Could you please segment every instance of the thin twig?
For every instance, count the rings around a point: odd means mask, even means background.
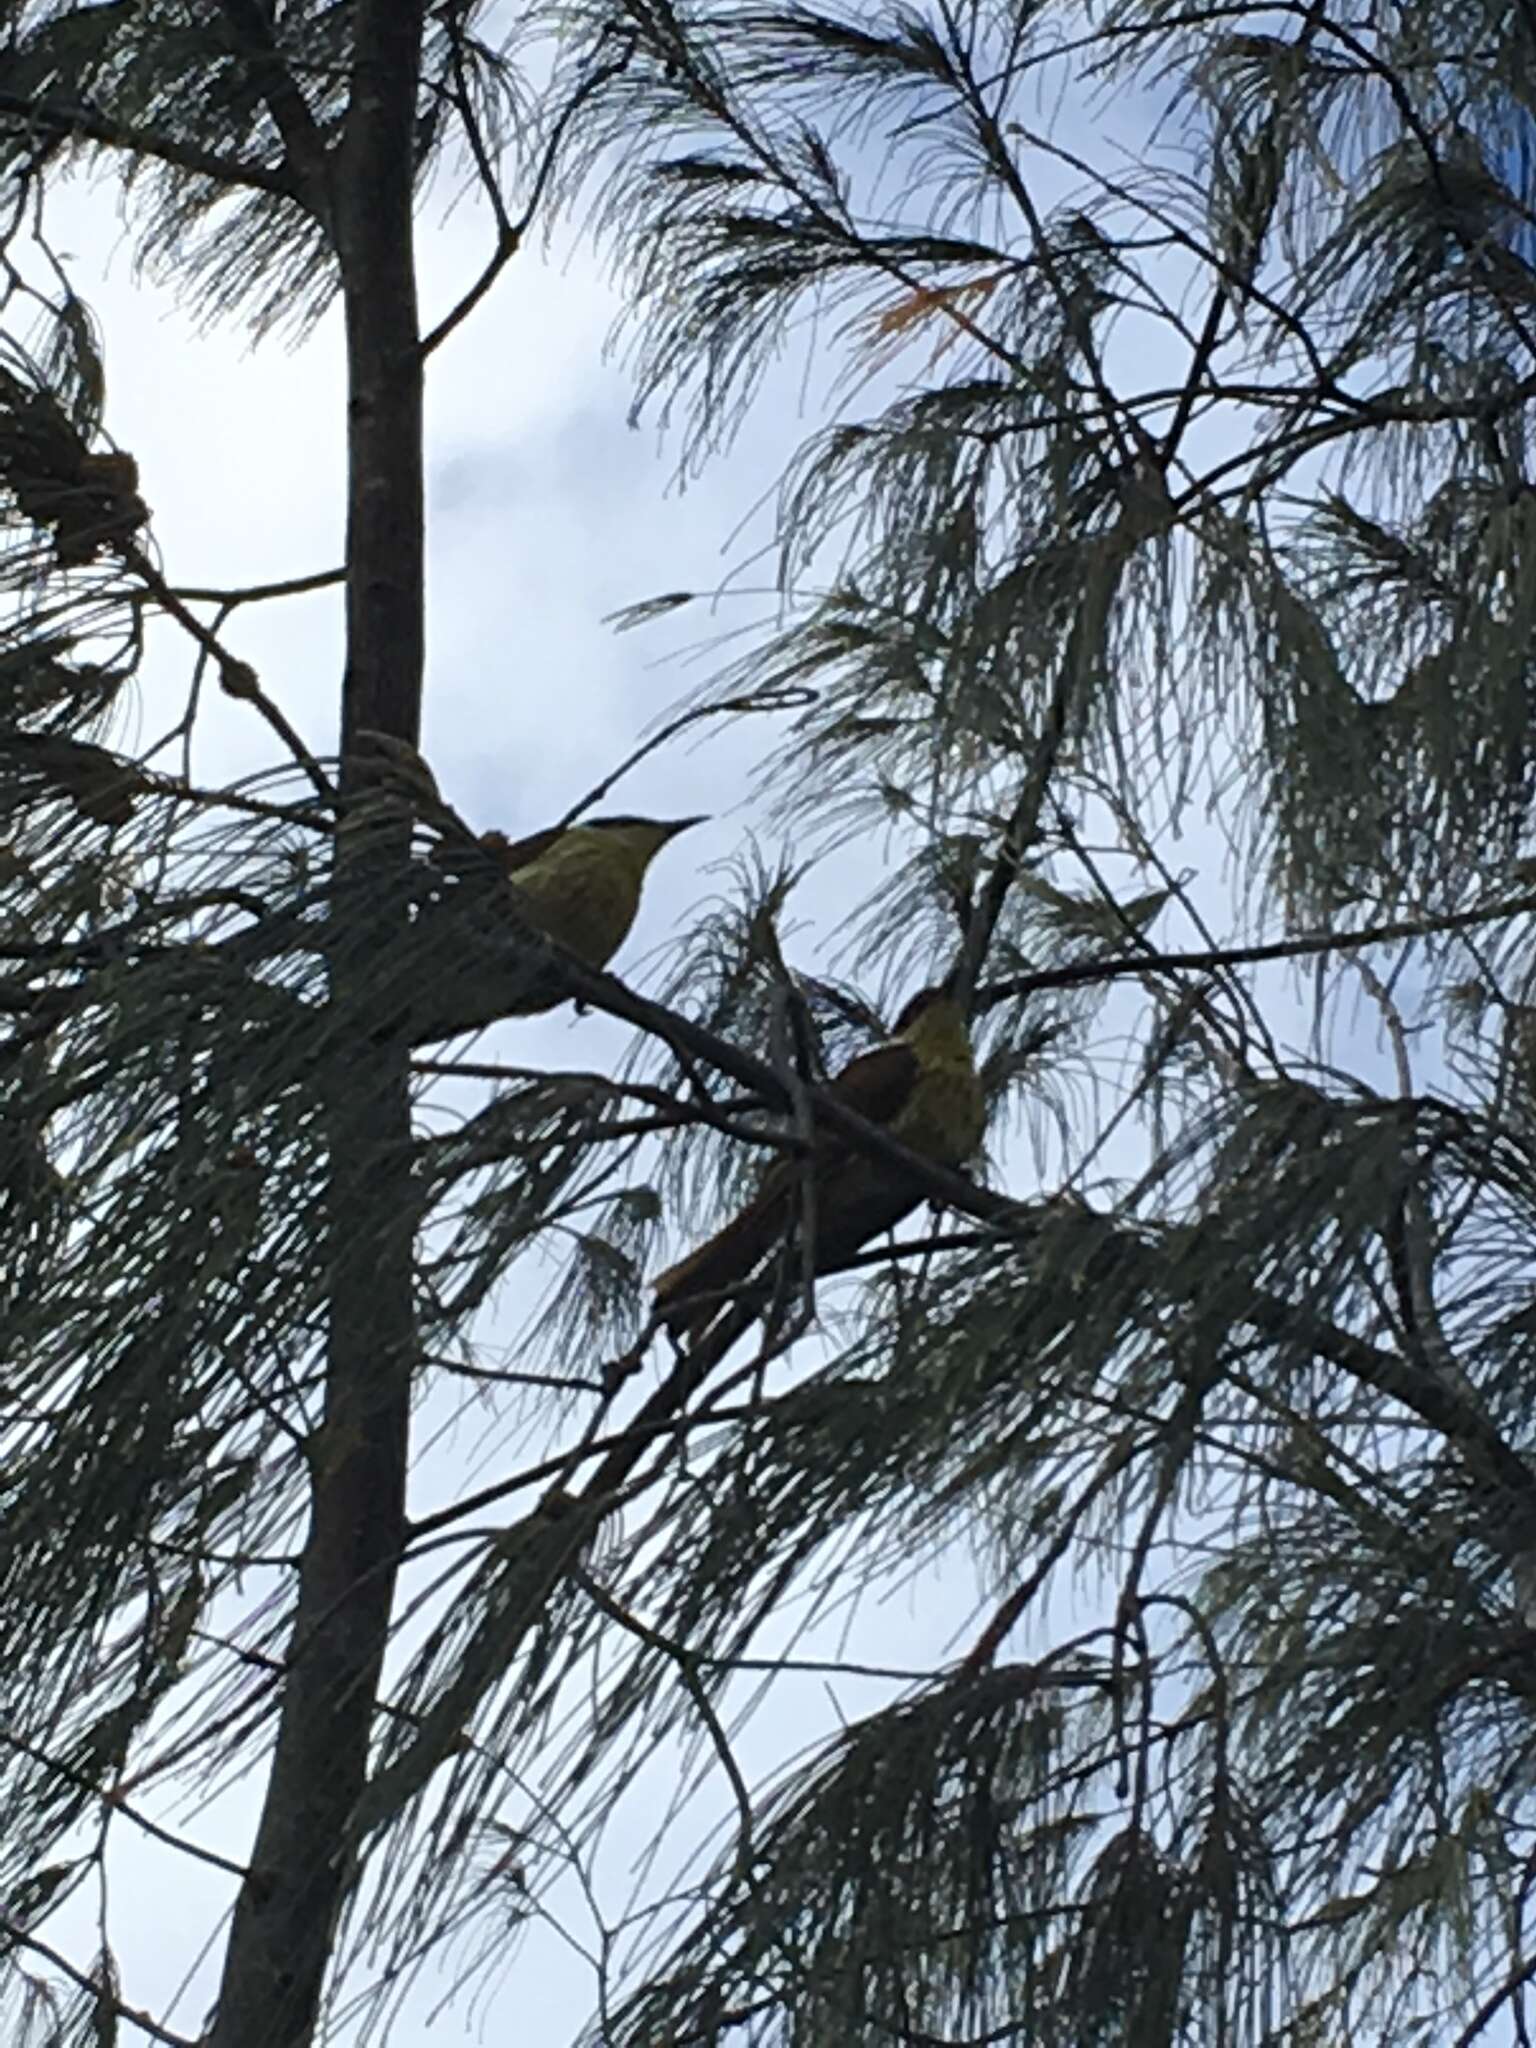
[[[57,1950],[6,1915],[0,1915],[0,1931],[7,1940],[23,1946],[40,1955],[101,2007],[106,2006],[118,2018],[128,2021],[154,2040],[168,2044],[170,2048],[197,2048],[192,2041],[161,2026],[140,2009],[130,2007],[111,1993],[106,1984],[82,1971]]]
[[[569,126],[586,101],[627,67],[635,49],[631,38],[618,59],[588,75],[557,118],[535,175],[528,205],[515,221],[507,216],[496,179],[466,97],[457,107],[482,184],[489,195],[498,231],[493,253],[469,290],[419,344],[423,359],[440,347],[482,301],[520,246],[541,204]]]
[[[171,594],[185,603],[209,603],[218,605],[228,613],[241,605],[308,593],[343,584],[347,573],[344,566],[269,583],[228,589],[207,587],[175,586]]]
[[[1353,931],[1335,931],[1251,945],[1186,952],[1150,952],[1136,957],[1116,956],[1073,962],[984,985],[977,991],[976,1006],[979,1010],[1044,991],[1149,973],[1186,969],[1216,970],[1232,966],[1303,958],[1313,955],[1415,939],[1448,935],[1502,918],[1536,913],[1536,896],[1529,892],[1460,911],[1420,918],[1402,919]]]
[[[227,694],[252,704],[303,769],[321,796],[333,801],[336,793],[332,782],[284,713],[263,691],[252,667],[227,651],[213,630],[206,627],[175,593],[142,549],[134,546],[125,551],[126,565],[138,576],[159,605],[218,663],[221,685]]]
[[[578,1565],[572,1570],[571,1579],[606,1617],[672,1662],[711,1739],[736,1801],[738,1821],[735,1861],[736,1877],[744,1883],[749,1879],[753,1862],[754,1814],[750,1790],[729,1743],[726,1732],[698,1672],[701,1659],[682,1644],[656,1630],[612,1598],[584,1567]]]
[[[616,786],[631,770],[691,725],[709,717],[802,709],[817,701],[817,692],[805,687],[783,687],[741,697],[726,698],[693,707],[670,720],[573,805],[559,821],[556,829],[565,829]]]

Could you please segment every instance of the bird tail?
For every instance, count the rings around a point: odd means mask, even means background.
[[[696,1249],[660,1275],[654,1285],[655,1306],[676,1336],[696,1337],[720,1313],[722,1293],[748,1280],[783,1230],[784,1204],[782,1194],[776,1191],[751,1200],[738,1215]]]

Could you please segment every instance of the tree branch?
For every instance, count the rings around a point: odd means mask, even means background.
[[[230,589],[195,587],[176,587],[169,593],[184,603],[207,603],[219,605],[226,613],[244,604],[303,594],[345,583],[346,573],[344,566],[266,584]]]
[[[1150,951],[1132,956],[1107,956],[1041,970],[983,986],[977,993],[977,1007],[983,1009],[1041,992],[1148,973],[1182,970],[1219,970],[1234,966],[1300,959],[1334,951],[1351,951],[1375,945],[1448,935],[1503,918],[1536,913],[1536,896],[1529,892],[1465,910],[1432,917],[1399,920],[1354,931],[1319,933],[1252,945],[1181,952]]]
[[[196,2043],[161,2026],[141,2010],[128,2006],[110,1993],[105,1984],[80,1970],[55,1948],[38,1938],[8,1916],[0,1915],[0,1933],[6,1940],[28,1948],[42,1957],[75,1985],[118,2019],[125,2020],[152,2039],[174,2048],[196,2048]]]
[[[324,225],[334,241],[334,217],[330,153],[310,108],[279,50],[269,16],[259,0],[217,0],[221,10],[237,41],[284,145],[286,171],[310,212]]]
[[[23,95],[0,91],[0,116],[9,116],[37,129],[54,141],[89,142],[155,160],[224,185],[240,185],[300,203],[304,201],[291,172],[221,155],[160,132],[115,122],[83,103],[62,103],[32,100]]]
[[[630,39],[620,57],[590,74],[577,88],[557,118],[535,175],[529,200],[521,215],[515,220],[508,215],[495,174],[484,145],[462,75],[462,66],[455,52],[456,89],[453,99],[496,223],[497,235],[491,257],[469,290],[424,339],[420,348],[424,357],[435,351],[482,301],[507,263],[516,254],[541,204],[569,126],[586,103],[604,85],[628,67],[635,46]]]
[[[308,2048],[317,2023],[338,1919],[358,1875],[347,1829],[364,1786],[404,1536],[411,1386],[420,1351],[415,1318],[415,1235],[420,1196],[412,1177],[409,1053],[402,1041],[388,1038],[349,1058],[338,1047],[323,1081],[328,1167],[325,1213],[328,1281],[324,1415],[310,1451],[310,1507],[281,1712],[249,1876],[236,1901],[209,2048]],[[342,700],[342,792],[364,789],[377,771],[355,742],[363,730],[415,745],[419,730],[424,638],[422,387],[414,260],[415,122],[426,0],[356,0],[350,104],[335,174],[333,234],[341,272],[348,366],[347,662]],[[333,883],[355,916],[372,906],[368,948],[400,944],[406,912],[397,879],[409,860],[409,812],[375,831],[337,834]],[[337,968],[339,1000],[347,1001],[346,969]]]

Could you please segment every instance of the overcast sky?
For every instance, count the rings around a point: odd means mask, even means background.
[[[428,669],[423,746],[446,796],[476,825],[518,834],[549,822],[607,774],[709,670],[687,648],[770,609],[768,564],[742,575],[760,593],[662,628],[617,636],[604,615],[663,590],[712,588],[772,532],[765,498],[800,427],[791,375],[746,427],[731,457],[679,490],[675,442],[627,424],[629,377],[603,354],[617,302],[588,249],[570,239],[551,261],[531,247],[434,362],[428,401],[429,545]],[[55,204],[52,229],[105,333],[109,433],[136,456],[167,575],[175,586],[237,586],[309,574],[341,559],[344,412],[339,321],[333,313],[298,349],[270,340],[253,350],[233,323],[199,331],[168,292],[137,276],[112,187],[78,182]],[[661,858],[619,967],[643,985],[647,958],[721,882],[710,870],[762,825],[745,804],[747,780],[772,736],[766,721],[714,732],[702,728],[640,767],[603,807],[668,815],[706,810],[712,821]],[[127,1999],[178,2030],[195,2033],[217,1977],[219,1908],[228,1892],[215,1873],[155,1850],[119,1824],[111,1920]],[[492,1971],[480,1999],[428,2023],[448,1981],[430,1965],[389,2029],[392,2048],[453,2039],[476,2017],[486,2037],[563,2048],[592,2010],[593,1975],[570,1941],[592,1948],[595,1932],[570,1894],[561,1901],[571,1939],[535,1929],[511,1970]],[[339,600],[329,592],[241,610],[225,635],[319,752],[334,750],[340,671]],[[821,1652],[918,1669],[943,1657],[966,1603],[926,1572],[846,1636],[842,1618],[821,1632]],[[418,1441],[435,1440],[422,1480],[433,1502],[507,1469],[509,1431],[482,1402],[449,1419],[443,1395],[418,1420]],[[740,1736],[744,1764],[763,1769],[875,1702],[870,1684],[803,1679]],[[429,325],[484,260],[486,226],[476,207],[426,202],[421,242],[424,318]],[[518,1062],[599,1066],[625,1038],[607,1020],[564,1016],[503,1026],[493,1043]],[[662,1758],[619,1816],[602,1859],[606,1911],[622,1910],[632,1867],[677,1794],[676,1759]],[[271,759],[266,729],[242,707],[211,693],[199,729],[198,778],[213,786]],[[121,743],[152,739],[179,714],[191,664],[179,635],[159,632]],[[245,1851],[261,1790],[253,1777],[203,1812],[146,1802],[161,1818],[236,1859]],[[868,846],[864,879],[805,892],[808,953],[818,910],[829,927],[879,869],[881,847]],[[77,1956],[89,1953],[94,1900],[81,1899],[60,1918]],[[513,1294],[490,1336],[515,1329],[527,1304]],[[462,1968],[466,1950],[450,1946],[440,1968]],[[724,1814],[713,1793],[696,1812]]]
[[[429,389],[429,627],[424,749],[445,794],[476,826],[518,834],[550,821],[601,779],[708,669],[662,658],[712,628],[693,614],[660,630],[616,636],[604,615],[660,591],[710,588],[772,530],[763,499],[805,424],[796,412],[798,364],[779,377],[728,459],[680,492],[673,483],[677,447],[627,425],[629,378],[603,351],[616,304],[588,249],[568,239],[555,262],[530,249],[435,361]],[[111,187],[76,185],[54,211],[55,231],[105,329],[110,433],[137,457],[159,547],[172,584],[234,586],[310,573],[340,561],[344,413],[338,319],[333,315],[296,351],[271,340],[253,353],[233,324],[199,333],[166,293],[136,280]],[[688,740],[643,765],[606,807],[664,814],[709,811],[712,823],[662,856],[618,968],[643,987],[649,957],[718,884],[709,871],[763,823],[746,805],[747,780],[773,729],[758,721]],[[169,1996],[217,1926],[218,1882],[139,1843],[120,1825],[114,1917],[126,1997],[184,2033],[196,2032],[217,1974],[218,1940],[178,2006]],[[409,1993],[389,2034],[391,2048],[457,2039],[468,2016],[489,2039],[563,2048],[592,2009],[592,1975],[564,1937],[547,1930],[474,2003],[428,2024],[447,1983],[433,1968]],[[339,601],[330,592],[239,612],[227,636],[319,752],[334,750],[340,671]],[[844,1638],[839,1618],[813,1639],[822,1651],[911,1668],[941,1661],[969,1607],[969,1576],[958,1558],[896,1591]],[[506,1469],[510,1433],[489,1408],[445,1395],[422,1416],[421,1436],[434,1442],[421,1482],[435,1501]],[[743,1762],[764,1769],[876,1701],[866,1682],[795,1680],[741,1736]],[[488,235],[478,207],[427,201],[421,239],[424,315],[430,325],[483,262]],[[625,1037],[605,1020],[563,1016],[502,1027],[494,1043],[520,1062],[601,1066]],[[676,1761],[664,1755],[621,1812],[601,1864],[607,1909],[621,1906],[629,1869],[671,1804]],[[243,707],[214,696],[201,734],[198,773],[212,785],[269,760],[265,730]],[[190,664],[182,644],[161,633],[140,692],[137,739],[151,737],[177,715]],[[185,1825],[198,1840],[239,1858],[261,1788],[252,1780]],[[878,870],[884,848],[863,847],[864,876],[807,888],[802,959]],[[732,629],[763,613],[767,599],[727,600],[717,625]],[[572,1941],[591,1942],[572,1896],[561,1895]],[[76,1954],[89,1951],[89,1914],[71,1909]],[[516,1329],[527,1295],[504,1302],[498,1328]],[[724,1814],[726,1801],[713,1793],[699,1812]]]

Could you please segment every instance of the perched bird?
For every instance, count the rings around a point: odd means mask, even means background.
[[[504,1017],[533,1015],[556,1007],[570,992],[547,961],[518,960],[510,921],[497,915],[497,891],[506,884],[519,917],[594,967],[604,967],[628,935],[638,910],[644,880],[654,857],[668,841],[703,819],[656,820],[622,815],[549,829],[513,842],[492,831],[477,841],[478,857],[501,871],[492,891],[470,888],[466,901],[448,900],[427,910],[422,920],[409,1005],[409,1032],[413,1044],[476,1029]]]
[[[500,860],[528,921],[594,966],[605,966],[628,934],[637,913],[644,879],[655,856],[672,838],[704,820],[699,816],[667,821],[621,816],[547,830],[512,843],[493,833],[482,839]]]
[[[893,1163],[858,1152],[840,1132],[818,1128],[808,1161],[780,1157],[769,1167],[754,1198],[714,1236],[660,1276],[654,1287],[657,1307],[675,1334],[697,1341],[721,1313],[721,1293],[752,1281],[777,1247],[796,1245],[805,1209],[802,1175],[813,1176],[811,1271],[821,1275],[841,1268],[867,1241],[894,1226],[922,1202],[923,1190]],[[987,1114],[961,1003],[945,983],[918,992],[903,1009],[891,1039],[852,1061],[830,1082],[828,1093],[915,1152],[945,1166],[960,1166],[981,1142]]]

